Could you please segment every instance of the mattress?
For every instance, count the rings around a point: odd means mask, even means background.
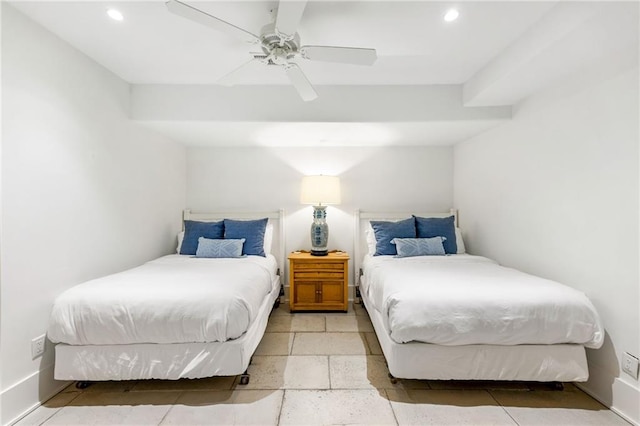
[[[156,343],[160,344],[179,343],[222,342],[242,336],[255,318],[264,299],[273,289],[277,268],[276,259],[270,255],[266,257],[253,256],[231,259],[196,258],[182,255],[168,255],[123,272],[90,281],[68,289],[54,301],[47,334],[51,342],[72,345],[99,345]]]
[[[604,337],[604,331],[599,317],[593,305],[583,293],[565,285],[501,266],[485,257],[462,254],[446,256],[427,256],[400,258],[389,256],[367,256],[363,263],[362,289],[376,310],[380,312],[391,339],[396,343],[421,342],[443,345],[462,345],[577,344],[592,348],[601,347]]]

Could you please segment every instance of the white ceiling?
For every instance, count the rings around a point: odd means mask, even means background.
[[[277,86],[278,105],[284,112],[279,116],[245,118],[242,112],[226,119],[171,117],[154,118],[142,113],[133,118],[187,145],[261,145],[255,134],[268,134],[273,125],[290,126],[293,134],[312,132],[306,143],[360,146],[368,143],[355,131],[363,120],[342,119],[326,121],[322,114],[312,115],[321,106],[332,110],[331,102],[322,101],[322,86],[341,86],[344,98],[354,98],[359,86],[380,87],[393,86],[460,85],[466,106],[510,105],[590,61],[599,60],[609,49],[635,43],[637,50],[637,6],[613,8],[603,29],[601,19],[606,3],[522,1],[485,2],[385,1],[309,1],[298,29],[302,44],[365,47],[377,49],[378,61],[370,67],[299,60],[299,64],[320,95],[319,99],[307,104],[298,99],[281,69],[260,64],[240,75],[237,92],[237,101],[251,102],[251,95],[239,88],[249,85],[256,88],[256,93]],[[163,1],[13,1],[15,7],[132,85],[153,85],[171,87],[175,85],[204,85],[215,87],[218,79],[247,60],[256,47],[168,12]],[[484,120],[464,120],[457,116],[435,119],[392,120],[373,123],[380,132],[391,135],[386,144],[453,144],[505,121],[503,111],[494,117],[487,113]],[[256,34],[271,20],[278,1],[183,1]],[[451,23],[443,22],[443,14],[454,5],[460,12],[460,19]],[[117,8],[124,14],[124,21],[116,22],[106,16],[107,8]],[[595,25],[598,39],[582,46],[580,34],[591,34]],[[299,109],[308,111],[303,120],[292,118]],[[332,96],[333,108],[341,103],[339,96]],[[626,24],[620,24],[616,17],[628,17]],[[454,95],[462,108],[463,96]],[[377,107],[363,102],[362,109]],[[193,98],[194,105],[203,100]],[[207,102],[216,102],[213,95]]]
[[[379,58],[374,67],[300,61],[309,79],[315,84],[459,84],[464,82],[519,36],[553,6],[555,2],[476,2],[458,4],[461,15],[457,22],[447,23],[441,18],[453,2],[349,1],[310,1],[305,9],[298,31],[303,44],[376,48]],[[16,3],[20,10],[130,83],[177,84],[213,84],[222,76],[250,58],[249,51],[259,49],[233,37],[169,13],[163,1],[126,1],[26,2]],[[277,7],[277,1],[184,1],[189,4],[255,34],[272,19],[269,11]],[[249,72],[239,80],[239,84],[289,84],[283,73],[275,67],[262,67],[262,72]],[[107,9],[116,7],[126,18],[121,22],[112,21],[105,13]]]

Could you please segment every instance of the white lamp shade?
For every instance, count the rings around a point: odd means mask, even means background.
[[[305,176],[302,181],[301,198],[301,203],[304,204],[320,205],[335,204],[340,204],[341,200],[340,187],[339,177],[319,175],[317,176]]]

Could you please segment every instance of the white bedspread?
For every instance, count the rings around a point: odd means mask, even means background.
[[[266,258],[254,256],[236,259],[219,259],[197,258],[181,255],[170,255],[149,262],[135,268],[75,286],[66,291],[55,300],[48,329],[48,336],[51,341],[75,345],[131,344],[136,343],[175,343],[224,341],[240,337],[246,330],[255,317],[263,300],[272,289],[277,264],[274,257],[270,255]]]
[[[501,266],[486,257],[468,255],[395,258],[390,256],[367,257],[363,264],[363,289],[386,320],[390,336],[397,343],[416,341],[445,345],[495,344],[499,345],[576,343],[595,349],[602,345],[604,334],[600,319],[593,305],[583,293],[564,285]]]

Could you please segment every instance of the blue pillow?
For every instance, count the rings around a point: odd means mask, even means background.
[[[185,231],[180,251],[180,255],[195,255],[198,245],[198,238],[203,237],[209,239],[220,239],[224,238],[224,225],[223,221],[215,222],[202,222],[186,220],[184,221]]]
[[[224,239],[245,239],[242,252],[243,255],[255,255],[265,257],[264,246],[264,237],[268,218],[253,220],[240,220],[224,219]]]
[[[417,237],[420,238],[430,238],[438,236],[446,237],[446,239],[443,244],[446,254],[457,254],[457,248],[455,230],[455,217],[451,216],[444,218],[426,218],[414,216],[416,225]]]
[[[207,239],[201,236],[198,240],[198,246],[196,252],[195,257],[200,258],[235,258],[242,257],[242,250],[245,239]]]
[[[432,238],[394,238],[390,243],[395,244],[397,252],[397,257],[408,257],[434,255],[446,255],[443,243],[446,239],[445,237],[434,237]]]
[[[381,221],[370,221],[371,225],[374,231],[376,242],[376,250],[373,256],[384,255],[397,255],[396,247],[391,242],[392,239],[397,238],[416,238],[416,231],[414,218],[410,218],[408,219],[395,222]]]

